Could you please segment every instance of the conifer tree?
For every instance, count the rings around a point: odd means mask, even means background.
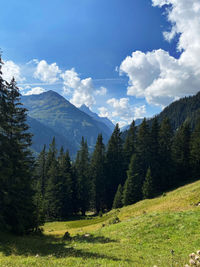
[[[69,152],[64,153],[63,147],[61,147],[59,159],[58,158],[59,166],[59,176],[60,190],[59,197],[61,201],[61,217],[62,219],[66,219],[67,217],[73,213],[73,209],[72,190],[73,190],[72,185],[72,169],[70,159]]]
[[[127,170],[130,163],[130,160],[135,151],[136,136],[136,132],[135,121],[133,120],[128,131],[127,137],[126,137],[124,145],[124,158],[125,170]]]
[[[112,207],[113,202],[115,194],[119,184],[124,184],[125,178],[124,166],[123,161],[123,149],[122,144],[121,133],[118,124],[117,124],[112,134],[108,143],[108,147],[106,155],[106,174],[107,178],[105,179],[107,180],[106,185],[107,207],[109,209],[113,208]]]
[[[175,175],[174,179],[178,185],[181,184],[190,178],[190,143],[191,133],[189,124],[186,122],[178,129],[175,135],[172,146],[172,156],[174,164],[175,170]]]
[[[200,174],[200,120],[199,120],[195,128],[193,134],[192,132],[191,141],[191,159],[192,171],[193,169],[192,174],[194,178],[199,178]]]
[[[123,195],[123,203],[125,206],[128,205],[135,203],[140,200],[142,199],[142,190],[143,178],[142,171],[140,163],[140,159],[137,154],[134,154],[131,158],[131,162],[130,162],[128,171],[127,172],[127,178],[124,186]]]
[[[173,168],[171,154],[172,139],[173,135],[172,129],[168,118],[164,118],[162,122],[161,121],[161,125],[159,133],[159,162],[160,182],[160,191],[164,191],[168,189],[172,186],[173,182]]]
[[[47,183],[45,191],[45,211],[46,217],[48,220],[59,219],[61,216],[61,201],[59,196],[60,192],[59,175],[59,168],[57,158],[57,151],[56,147],[55,138],[53,138],[52,142],[50,145],[49,150],[47,154],[47,161],[46,167],[47,179]]]
[[[161,187],[160,168],[160,164],[159,145],[159,133],[160,127],[158,123],[156,116],[153,120],[153,121],[150,133],[150,157],[149,164],[151,169],[152,183],[154,184],[152,184],[154,191],[154,193],[159,192],[162,190]]]
[[[31,139],[32,135],[28,132],[28,126],[26,123],[26,109],[21,107],[19,90],[14,79],[12,79],[11,83],[7,85],[7,100],[5,105],[7,110],[6,117],[6,124],[2,124],[1,127],[3,134],[6,139],[4,145],[6,145],[6,153],[3,157],[8,171],[5,177],[3,188],[6,199],[4,202],[4,221],[11,231],[20,234],[30,231],[38,227],[37,217],[35,213],[36,210],[33,199],[32,178],[32,172],[33,162],[31,153],[29,148],[31,144]]]
[[[89,156],[87,142],[85,142],[83,137],[82,136],[81,147],[77,154],[75,165],[77,178],[77,188],[78,200],[79,208],[83,216],[84,216],[86,212],[89,208],[90,207],[91,193],[91,182],[89,172]]]
[[[106,193],[106,185],[105,166],[105,147],[103,143],[103,141],[102,134],[99,134],[97,140],[94,151],[91,158],[91,176],[93,184],[94,209],[95,208],[98,214],[100,210],[104,210],[106,205],[105,203]]]
[[[140,158],[141,164],[141,168],[143,171],[143,179],[145,178],[146,172],[150,163],[151,154],[150,145],[150,134],[149,127],[145,118],[144,119],[142,123],[139,127],[138,133],[137,136],[136,148],[136,152]]]
[[[143,184],[142,190],[143,194],[143,198],[146,199],[151,198],[153,197],[155,193],[153,181],[151,173],[151,169],[149,168],[148,168],[145,180]]]
[[[117,191],[114,198],[113,205],[113,209],[121,208],[123,205],[123,200],[122,202],[123,194],[123,189],[121,185],[121,183],[118,187]]]

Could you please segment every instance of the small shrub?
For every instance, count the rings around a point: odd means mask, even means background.
[[[103,213],[101,209],[99,212],[99,217],[102,217],[103,215]]]
[[[71,237],[69,232],[68,231],[66,232],[65,233],[63,237],[63,240],[71,240]]]
[[[109,221],[109,225],[114,224],[116,224],[120,222],[120,220],[117,216],[115,217],[110,220]]]

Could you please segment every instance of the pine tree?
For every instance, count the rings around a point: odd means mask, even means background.
[[[151,170],[152,169],[148,168],[145,180],[143,184],[142,190],[143,194],[143,198],[146,199],[151,198],[153,197],[155,193],[153,181],[151,174]]]
[[[47,178],[47,182],[45,192],[45,211],[46,217],[48,220],[59,219],[61,216],[61,203],[59,195],[60,194],[59,173],[59,168],[57,158],[57,151],[56,147],[55,138],[53,138],[52,142],[50,145],[49,150],[47,154],[47,161],[46,168]]]
[[[161,187],[160,168],[160,164],[159,145],[159,133],[160,127],[158,123],[156,116],[153,120],[153,121],[150,134],[150,157],[149,164],[151,169],[152,181],[153,184],[152,184],[154,191],[154,193],[158,193],[162,190]]]
[[[59,166],[59,176],[60,190],[59,197],[61,201],[61,217],[62,219],[66,219],[67,217],[73,213],[73,204],[72,195],[73,191],[72,184],[72,168],[70,160],[69,152],[64,153],[63,147],[61,147],[59,159],[58,158]]]
[[[91,158],[91,169],[90,167],[91,172],[91,176],[93,184],[93,189],[94,207],[95,209],[98,214],[100,210],[104,210],[106,205],[105,203],[106,193],[106,185],[105,166],[105,147],[103,143],[103,141],[102,134],[99,134],[97,140],[94,151]]]
[[[124,184],[125,176],[123,160],[123,149],[122,144],[121,133],[118,124],[117,124],[112,134],[108,143],[108,147],[106,155],[106,180],[107,180],[106,184],[107,208],[111,210],[112,206],[115,194],[119,184]]]
[[[91,182],[89,172],[89,156],[87,142],[85,142],[83,137],[82,136],[81,146],[80,150],[77,153],[75,164],[77,179],[77,188],[78,200],[79,208],[83,216],[85,215],[86,211],[90,208],[91,192]]]
[[[118,187],[117,191],[114,198],[113,204],[112,208],[113,206],[113,209],[121,208],[123,205],[122,199],[123,195],[123,189],[121,185],[121,183]]]
[[[3,63],[1,59],[1,54],[0,56],[0,229],[1,229],[5,228],[5,217],[4,212],[5,206],[6,190],[5,185],[6,187],[6,177],[9,171],[8,168],[7,147],[8,139],[6,135],[5,128],[7,128],[7,104],[8,92],[6,84],[7,83],[3,80],[2,75],[1,68]]]
[[[160,130],[159,133],[159,162],[160,182],[160,190],[163,191],[170,189],[173,183],[173,168],[171,154],[172,139],[173,135],[172,129],[168,118],[164,118],[161,124]]]
[[[131,158],[131,162],[130,162],[128,171],[127,172],[127,178],[124,186],[123,195],[123,203],[125,206],[128,205],[135,203],[140,200],[142,199],[142,188],[143,178],[142,171],[140,163],[140,159],[137,154],[134,154]]]
[[[172,156],[175,169],[175,176],[174,178],[176,185],[179,185],[191,178],[190,175],[191,172],[190,167],[190,143],[191,133],[189,124],[186,122],[178,129],[175,135],[172,146]]]
[[[135,121],[133,120],[128,131],[127,137],[126,137],[124,145],[124,158],[125,170],[127,170],[130,162],[130,160],[135,151],[136,136],[136,132]]]
[[[21,107],[19,90],[14,79],[12,79],[11,83],[7,85],[7,99],[4,103],[7,109],[6,118],[6,123],[1,125],[1,129],[5,138],[6,152],[3,156],[7,170],[3,186],[4,194],[4,217],[4,221],[11,231],[20,234],[30,231],[38,227],[37,217],[35,213],[36,210],[34,205],[33,196],[34,193],[32,187],[32,173],[33,161],[30,149],[32,135],[28,131],[28,126],[26,123],[26,109]]]
[[[151,152],[150,145],[151,143],[149,127],[145,118],[144,119],[142,123],[139,127],[138,134],[137,133],[136,151],[137,154],[140,158],[141,164],[141,168],[143,171],[142,175],[143,177],[143,181],[145,178],[146,172],[148,168],[149,164],[150,166]]]
[[[199,120],[195,128],[193,134],[192,132],[191,141],[191,157],[192,173],[194,178],[199,178],[200,174],[200,120]]]

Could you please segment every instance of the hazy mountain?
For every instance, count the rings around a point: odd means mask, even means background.
[[[58,149],[59,149],[62,145],[66,151],[67,148],[70,152],[70,154],[74,154],[76,150],[76,148],[64,137],[60,134],[56,132],[52,129],[51,128],[28,116],[27,117],[27,122],[30,127],[29,132],[31,132],[33,134],[32,141],[32,148],[35,152],[40,153],[43,148],[44,144],[46,144],[47,148],[52,141],[53,137],[55,136]]]
[[[95,113],[90,110],[86,105],[82,105],[80,108],[80,110],[84,112],[96,120],[101,122],[105,124],[110,129],[111,133],[112,133],[115,127],[115,125],[106,117],[100,117]]]
[[[43,139],[47,144],[46,140],[48,140],[47,128],[43,127],[43,131],[44,135],[40,138],[40,127],[45,126],[51,129],[50,136],[51,136],[55,133],[57,137],[56,142],[64,143],[69,146],[70,151],[76,151],[79,147],[82,136],[84,136],[87,140],[89,148],[92,149],[95,145],[98,134],[102,132],[105,144],[109,138],[108,127],[102,123],[98,122],[87,114],[78,109],[63,97],[57,93],[53,91],[49,91],[38,95],[22,96],[21,100],[24,105],[28,110],[28,115],[37,121],[32,121],[29,119],[30,126],[35,132],[34,140],[39,140]],[[37,122],[43,125],[40,125],[38,123],[38,130],[37,127]],[[59,137],[60,141],[58,139]]]

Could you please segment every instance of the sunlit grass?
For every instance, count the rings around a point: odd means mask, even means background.
[[[156,265],[159,267],[184,266],[188,261],[188,254],[200,248],[200,206],[197,205],[200,201],[200,182],[198,181],[168,193],[156,199],[142,201],[136,204],[117,210],[112,211],[102,217],[94,217],[90,216],[84,220],[73,220],[65,222],[58,222],[46,223],[44,226],[44,236],[30,236],[18,237],[7,234],[0,234],[0,266],[58,266],[115,266],[152,267]],[[120,218],[121,222],[116,224],[109,224],[109,221],[116,216]],[[71,240],[63,240],[63,236],[67,230],[71,234]]]

